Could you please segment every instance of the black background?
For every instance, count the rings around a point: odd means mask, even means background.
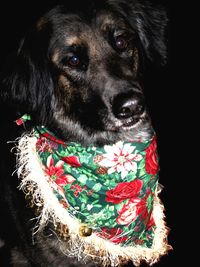
[[[146,70],[145,83],[146,87],[145,92],[154,127],[157,133],[160,158],[160,182],[164,187],[161,196],[165,206],[165,211],[167,223],[170,229],[169,242],[173,247],[173,251],[170,251],[168,255],[163,257],[159,263],[154,266],[165,266],[169,267],[180,266],[193,266],[187,254],[190,245],[187,241],[187,227],[193,227],[185,225],[187,219],[185,217],[188,211],[185,207],[187,195],[186,188],[183,190],[182,186],[185,182],[186,176],[186,168],[187,160],[180,160],[184,151],[182,147],[183,133],[185,130],[184,124],[186,119],[184,114],[187,88],[187,83],[185,67],[188,54],[185,50],[187,49],[185,43],[187,28],[188,12],[188,6],[183,6],[184,4],[177,1],[163,1],[151,1],[164,5],[168,13],[169,21],[167,30],[168,62],[165,67],[149,66]],[[19,40],[23,36],[27,29],[42,13],[46,6],[52,5],[55,1],[27,1],[24,3],[19,1],[1,1],[0,6],[0,67],[3,68],[4,61],[10,52],[17,47]],[[2,263],[0,258],[0,266],[5,267]]]

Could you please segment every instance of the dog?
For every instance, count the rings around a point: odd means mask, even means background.
[[[28,208],[22,192],[18,188],[19,182],[15,172],[16,167],[15,154],[10,152],[13,145],[6,142],[15,140],[25,132],[38,125],[44,125],[61,139],[70,142],[76,141],[86,146],[90,144],[101,146],[123,140],[128,140],[134,137],[143,141],[150,135],[151,121],[145,102],[145,98],[143,90],[143,70],[146,62],[159,62],[163,65],[166,61],[165,29],[167,22],[166,12],[162,8],[153,6],[150,2],[133,0],[88,0],[82,1],[75,0],[71,1],[64,1],[46,12],[33,26],[21,41],[16,53],[9,58],[1,74],[1,81],[0,90],[2,111],[1,116],[2,129],[1,134],[1,150],[2,154],[0,167],[1,179],[1,224],[0,235],[6,251],[9,266],[72,266],[85,264],[66,257],[57,246],[57,235],[46,227],[44,232],[33,239],[31,230],[35,224],[33,210]],[[28,113],[32,120],[23,127],[18,127],[13,121]],[[94,266],[93,261],[86,266]]]

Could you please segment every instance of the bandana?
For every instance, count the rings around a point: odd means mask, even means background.
[[[43,228],[48,221],[52,221],[57,232],[69,246],[67,250],[71,250],[70,255],[84,258],[91,257],[104,265],[116,266],[123,262],[131,260],[137,266],[142,259],[151,264],[155,262],[171,248],[167,243],[167,236],[168,230],[164,221],[163,206],[158,197],[160,189],[158,182],[158,175],[159,171],[155,132],[148,141],[120,141],[114,144],[98,147],[93,145],[85,147],[78,143],[73,142],[67,143],[59,139],[44,127],[36,127],[30,135],[23,136],[19,141],[18,174],[21,179],[21,187],[30,200],[39,209],[39,228]]]

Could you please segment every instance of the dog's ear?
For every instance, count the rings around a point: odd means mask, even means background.
[[[50,98],[51,90],[53,90],[53,83],[51,78],[48,57],[48,51],[49,41],[51,33],[51,29],[49,25],[43,21],[33,27],[26,35],[20,43],[18,50],[8,57],[6,64],[5,64],[1,79],[1,84],[0,93],[4,102],[6,102],[12,107],[14,107],[22,113],[27,112],[31,113],[37,111],[39,111],[45,115],[48,109],[47,105],[50,105]]]
[[[144,1],[130,0],[119,0],[121,8],[124,10],[124,14],[128,20],[129,23],[134,30],[136,30],[139,37],[142,48],[147,58],[154,62],[164,64],[166,63],[166,43],[165,32],[168,19],[167,18],[166,12],[163,7],[158,6],[153,4],[148,1],[142,0]]]

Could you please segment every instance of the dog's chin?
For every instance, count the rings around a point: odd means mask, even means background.
[[[121,140],[137,140],[135,139],[143,140],[148,139],[152,131],[151,123],[149,116],[146,112],[139,116],[130,118],[122,121],[114,118],[110,119],[106,118],[102,121],[102,127],[98,129],[88,125],[83,125],[78,122],[63,116],[56,117],[53,124],[49,125],[49,129],[54,132],[62,139],[67,142],[71,141],[80,143],[84,145],[88,145],[95,144],[100,145],[112,143]]]
[[[105,124],[105,130],[110,131],[116,132],[129,131],[137,128],[142,124],[146,122],[150,121],[149,115],[145,112],[142,115],[138,116],[133,116],[127,119],[121,120],[116,119],[108,120]]]
[[[141,118],[131,118],[127,120],[122,122],[120,121],[114,121],[106,124],[105,126],[105,130],[109,131],[118,132],[130,130],[136,127],[137,127],[137,125],[141,123],[144,120]]]

